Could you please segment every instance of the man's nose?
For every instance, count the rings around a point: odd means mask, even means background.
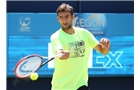
[[[64,18],[63,21],[65,24],[67,21],[67,19]]]

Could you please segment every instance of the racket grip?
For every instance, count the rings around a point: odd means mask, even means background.
[[[65,54],[62,53],[60,53],[56,55],[55,58],[59,58],[63,56]]]

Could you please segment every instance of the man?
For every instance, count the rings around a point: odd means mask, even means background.
[[[57,10],[57,15],[58,21],[60,24],[62,28],[61,28],[51,35],[51,41],[53,53],[56,54],[62,53],[65,55],[60,58],[56,59],[54,65],[55,63],[55,68],[52,80],[52,90],[89,90],[88,85],[88,61],[90,53],[90,49],[92,48],[96,50],[102,54],[108,54],[108,53],[110,49],[110,42],[107,38],[103,38],[99,41],[97,41],[95,37],[87,30],[83,28],[80,28],[72,26],[72,22],[74,18],[74,13],[73,7],[68,4],[64,3],[60,5]]]

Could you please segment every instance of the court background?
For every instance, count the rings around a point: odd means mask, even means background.
[[[118,2],[110,1],[106,2],[101,1],[97,2],[97,1],[84,2],[82,1],[79,5],[79,1],[70,1],[66,3],[70,3],[73,7],[74,5],[75,12],[87,13],[91,13],[95,12],[100,13],[116,13],[133,14],[134,12],[134,2],[132,1],[116,1]],[[93,77],[91,76],[89,80],[89,85],[91,89],[104,90],[127,90],[134,90],[134,83],[133,79],[134,79],[133,75],[126,75],[122,76],[122,75],[120,76],[113,76],[109,77],[107,76],[97,77]],[[63,2],[45,2],[47,1],[39,2],[36,1],[32,2],[29,1],[25,2],[19,2],[13,1],[9,2],[8,0],[7,5],[7,13],[33,13],[31,12],[40,13],[47,13],[45,12],[53,13],[57,10],[55,9]],[[17,85],[13,85],[13,80],[16,78],[9,76],[7,76],[7,89],[10,90],[21,90],[21,88],[24,90],[34,89],[35,90],[39,90],[40,87],[44,89],[42,90],[50,90],[50,87],[51,77],[43,77],[39,78],[39,80],[35,82],[29,81],[31,80],[26,80],[22,81],[18,84]],[[49,8],[50,8],[52,4],[55,6],[50,9],[46,9]],[[88,7],[93,8],[97,8],[95,9],[89,9]],[[101,7],[98,6],[103,6]],[[80,6],[80,10],[79,8]],[[24,88],[23,86],[24,84]],[[132,35],[133,37],[133,34]],[[104,87],[101,87],[102,86]]]

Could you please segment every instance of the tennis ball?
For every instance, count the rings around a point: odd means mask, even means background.
[[[32,73],[30,76],[30,79],[34,81],[38,79],[39,76],[38,73],[34,73],[36,72]]]

